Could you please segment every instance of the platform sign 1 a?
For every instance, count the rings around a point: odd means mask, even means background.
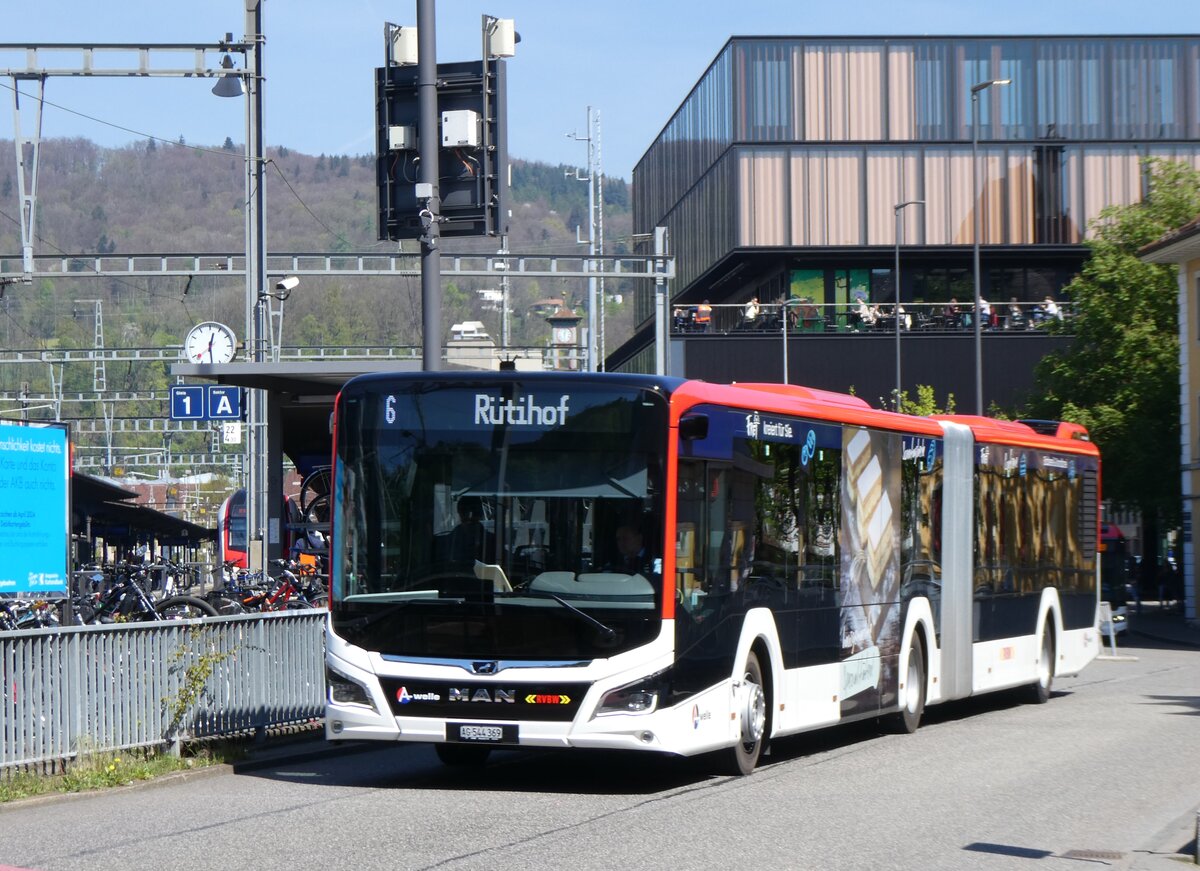
[[[170,416],[172,420],[200,420],[205,419],[207,410],[206,404],[205,385],[186,385],[182,386],[171,386],[170,391]]]
[[[207,389],[207,418],[211,420],[240,420],[242,416],[241,400],[242,389],[237,387],[218,385],[209,385]]]
[[[68,427],[60,424],[33,426],[0,421],[0,555],[0,594],[65,593],[68,587],[71,522],[70,501],[70,452]]]
[[[177,385],[170,388],[170,416],[172,420],[240,420],[242,416],[242,388],[223,385]]]

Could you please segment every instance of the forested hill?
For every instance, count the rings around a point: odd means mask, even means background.
[[[241,253],[245,245],[245,173],[241,146],[227,140],[222,147],[144,140],[122,148],[103,148],[85,139],[50,139],[40,145],[35,254]],[[106,347],[146,347],[176,343],[195,321],[212,317],[238,326],[244,322],[244,282],[207,275],[185,285],[185,279],[65,279],[7,288],[0,338],[7,348],[88,347],[94,342],[94,322],[80,316],[79,300],[102,300]],[[268,253],[395,251],[397,243],[377,239],[374,155],[307,155],[283,147],[267,149],[265,203]],[[403,279],[307,279],[286,305],[283,345],[403,345],[420,343],[420,282]],[[574,168],[514,160],[512,168],[510,252],[580,254],[575,231],[587,238],[587,185],[575,178]],[[547,328],[540,315],[526,314],[538,299],[561,296],[578,309],[587,295],[584,281],[559,279],[552,285],[531,278],[511,281],[514,343],[544,344]],[[19,204],[15,155],[11,141],[0,141],[0,251],[7,273],[20,270]],[[460,320],[479,319],[497,329],[498,314],[488,309],[477,292],[490,282],[445,282],[444,329]],[[628,185],[621,179],[606,180],[604,192],[606,251],[627,251],[631,223]],[[609,347],[628,333],[629,305],[609,304]],[[496,251],[499,239],[446,240],[444,251]]]

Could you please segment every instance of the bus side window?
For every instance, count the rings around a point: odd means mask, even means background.
[[[687,610],[699,609],[708,591],[705,575],[705,548],[701,546],[701,531],[705,524],[706,494],[704,467],[703,461],[681,460],[679,467],[677,489],[676,578],[677,598]]]
[[[730,593],[729,576],[730,557],[729,548],[728,524],[729,494],[727,469],[714,467],[710,464],[707,479],[707,506],[708,510],[707,527],[708,538],[707,571],[705,575],[705,583],[710,594],[726,594]]]
[[[677,523],[676,534],[676,555],[677,591],[680,597],[686,598],[698,586],[694,572],[695,566],[695,545],[696,531],[694,523]]]
[[[839,542],[838,535],[841,518],[840,485],[841,481],[841,452],[828,448],[819,448],[811,460],[804,480],[805,490],[804,496],[807,551],[803,586],[810,594],[811,604],[834,605],[839,588],[838,569]]]

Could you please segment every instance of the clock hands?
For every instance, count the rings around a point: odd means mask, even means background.
[[[185,341],[187,359],[198,364],[207,363],[211,365],[229,363],[236,354],[236,338],[229,328],[214,322],[205,322],[195,326],[188,334]]]

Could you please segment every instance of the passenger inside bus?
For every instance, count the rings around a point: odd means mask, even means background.
[[[458,565],[473,565],[476,560],[488,562],[485,558],[488,540],[488,535],[483,523],[483,502],[478,496],[462,496],[457,503],[459,522],[450,533],[449,546],[449,560]]]

